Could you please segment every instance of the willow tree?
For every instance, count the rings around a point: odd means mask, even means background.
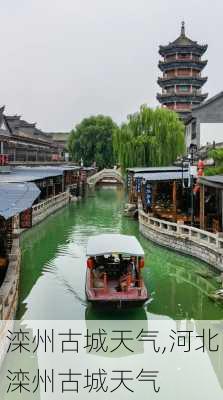
[[[110,117],[102,115],[98,115],[97,116],[93,116],[84,119],[72,130],[68,140],[68,148],[73,160],[77,162],[83,161],[86,166],[90,166],[95,163],[100,169],[113,166],[114,165],[113,152],[112,135],[113,131],[117,126]]]
[[[154,110],[144,105],[141,107],[139,112],[129,116],[127,122],[121,125],[121,127],[114,130],[113,135],[113,145],[116,158],[123,169],[135,166],[162,166],[172,164],[178,156],[183,154],[185,150],[184,137],[184,126],[175,112],[162,108],[158,108]]]

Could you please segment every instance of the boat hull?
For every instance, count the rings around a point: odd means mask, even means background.
[[[145,302],[150,298],[148,296],[146,299],[136,300],[117,300],[117,299],[112,301],[110,300],[95,300],[87,298],[88,302],[92,304],[94,307],[101,308],[129,308],[142,307]]]
[[[86,281],[85,291],[86,293],[86,297],[89,302],[95,306],[102,307],[102,306],[121,307],[133,307],[142,306],[149,298],[147,290],[144,284],[141,288],[136,287],[132,287],[125,291],[117,291],[109,289],[99,288],[90,288],[90,278],[87,272]]]

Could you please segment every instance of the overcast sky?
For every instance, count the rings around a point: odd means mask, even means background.
[[[84,117],[99,113],[110,115],[118,124],[125,119],[127,114],[136,111],[141,104],[146,103],[153,107],[157,105],[156,94],[159,88],[156,82],[159,72],[157,65],[159,59],[158,46],[173,40],[179,35],[181,22],[185,19],[187,36],[201,43],[208,43],[209,47],[205,56],[210,60],[203,74],[210,78],[204,88],[212,96],[223,89],[223,0],[188,0],[184,3],[178,0],[5,0],[0,0],[1,23],[0,28],[1,45],[0,104],[6,105],[6,113],[22,115],[26,120],[37,123],[38,127],[48,131],[68,131]]]

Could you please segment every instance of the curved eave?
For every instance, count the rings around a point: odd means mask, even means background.
[[[192,85],[197,87],[200,88],[205,84],[208,78],[206,77],[194,78],[196,77],[179,77],[167,78],[159,77],[157,81],[160,87],[164,88],[168,86],[175,85],[180,85],[182,84],[189,85],[187,84]]]
[[[174,60],[176,61],[159,61],[158,68],[163,72],[173,69],[177,68],[178,69],[192,68],[201,71],[207,64],[207,60],[201,61],[192,61],[190,60],[186,61],[178,60],[180,61]]]
[[[170,44],[166,46],[160,46],[159,49],[159,54],[162,56],[169,55],[177,53],[176,52],[180,54],[189,53],[187,52],[192,53],[198,55],[203,55],[206,51],[208,47],[208,45],[199,45],[195,43],[196,44],[187,45],[181,46],[183,45]]]
[[[159,102],[164,104],[177,102],[178,103],[189,103],[191,102],[196,103],[200,103],[204,101],[207,97],[208,95],[207,93],[199,95],[187,94],[189,95],[181,94],[171,94],[173,95],[167,94],[162,94],[158,93],[157,95],[157,99]]]

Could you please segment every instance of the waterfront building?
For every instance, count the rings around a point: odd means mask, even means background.
[[[141,184],[143,176],[143,175],[148,174],[157,174],[162,173],[167,174],[168,177],[168,173],[177,172],[181,172],[182,175],[182,167],[180,166],[164,166],[162,167],[142,167],[128,168],[127,171],[127,181],[128,199],[129,203],[137,205],[139,194],[140,196],[141,190]],[[159,175],[154,175],[157,176]]]
[[[41,162],[49,162],[53,160],[59,161],[63,159],[63,153],[61,148],[57,142],[53,140],[50,134],[44,132],[36,127],[36,123],[30,123],[22,119],[19,115],[8,116],[4,114],[5,106],[0,109],[0,152],[1,158],[0,165],[6,165],[7,163],[32,162],[36,163]]]
[[[60,154],[63,156],[65,156],[67,152],[67,144],[70,133],[71,132],[51,132],[53,133],[49,133],[49,135],[52,139],[58,146],[58,147],[60,150]]]
[[[209,231],[216,233],[217,232],[223,232],[223,175],[216,175],[214,176],[203,176],[199,178],[200,192],[200,228]]]
[[[184,120],[191,113],[192,107],[198,105],[204,101],[209,94],[203,94],[201,89],[207,80],[207,77],[202,77],[201,73],[208,61],[202,59],[203,54],[207,51],[207,45],[201,45],[187,37],[185,33],[185,26],[183,21],[181,28],[180,36],[174,41],[166,45],[161,45],[159,48],[159,53],[163,58],[158,65],[163,74],[162,76],[158,78],[158,84],[162,89],[162,93],[157,93],[157,98],[164,108],[166,107],[179,113],[180,117]]]
[[[14,226],[17,225],[21,228],[27,227],[31,227],[32,225],[30,217],[31,213],[29,212],[35,200],[39,197],[40,191],[34,183],[4,183],[0,182],[0,194],[1,192],[0,201],[0,286],[4,279],[9,262],[9,255],[11,253],[14,235]]]
[[[205,152],[205,148],[209,148],[214,146],[223,147],[223,92],[220,93],[197,106],[193,108],[190,116],[186,122],[185,140],[186,144],[187,152],[190,153],[192,148],[195,151],[203,149]]]
[[[81,168],[74,166],[60,166],[56,167],[49,166],[45,167],[20,167],[12,168],[9,173],[0,173],[0,184],[21,184],[32,183],[38,188],[39,194],[34,203],[31,210],[27,210],[26,215],[22,215],[22,219],[28,221],[21,227],[20,220],[14,221],[14,230],[19,231],[22,227],[24,229],[36,224],[69,202],[71,198],[80,196],[85,192],[86,180],[83,180],[81,176]]]
[[[142,180],[140,194],[140,198],[142,205],[144,211],[150,215],[161,220],[171,221],[169,222],[191,223],[192,218],[191,211],[191,188],[188,187],[188,175],[187,171],[170,171],[172,172],[147,173],[140,175],[136,174],[136,179],[140,178]],[[199,212],[194,203],[194,219],[199,225]]]

